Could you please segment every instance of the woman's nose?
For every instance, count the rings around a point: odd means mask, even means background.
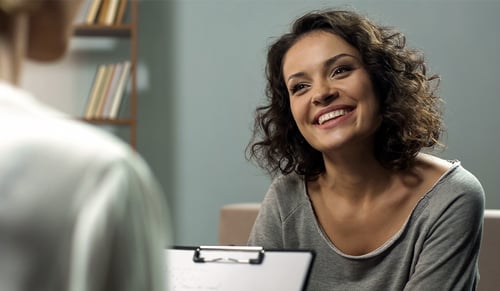
[[[324,81],[322,82],[317,84],[312,99],[312,103],[315,105],[325,105],[329,104],[338,97],[338,90],[335,89],[330,86],[329,86],[328,82]]]

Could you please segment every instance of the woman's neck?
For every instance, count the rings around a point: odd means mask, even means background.
[[[365,154],[340,155],[335,157],[324,155],[325,169],[325,173],[319,177],[319,182],[322,187],[330,190],[340,195],[344,195],[349,198],[355,200],[363,199],[372,197],[382,192],[389,187],[394,176],[394,171],[386,168],[376,159],[374,155],[365,152]]]

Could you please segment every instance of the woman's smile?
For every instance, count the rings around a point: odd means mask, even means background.
[[[348,114],[354,110],[354,107],[350,106],[333,106],[335,107],[328,108],[319,112],[314,119],[314,123],[318,125],[322,125],[327,122],[330,121],[335,120],[339,118]]]

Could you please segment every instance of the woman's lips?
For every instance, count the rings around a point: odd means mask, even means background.
[[[320,125],[327,121],[331,120],[344,115],[348,113],[350,111],[346,109],[338,109],[324,114],[319,117],[318,120],[318,124]]]

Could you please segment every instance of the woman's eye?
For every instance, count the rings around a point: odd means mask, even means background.
[[[308,87],[307,86],[307,85],[302,83],[298,83],[300,84],[293,85],[290,90],[292,94],[294,94]]]
[[[345,75],[349,72],[353,70],[352,69],[350,66],[341,66],[334,68],[334,69],[332,73],[331,77],[337,77],[335,78],[341,77]]]

